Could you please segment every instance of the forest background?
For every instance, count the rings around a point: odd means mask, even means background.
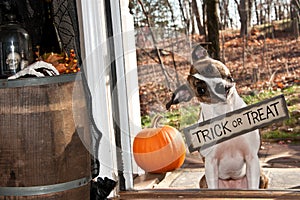
[[[238,91],[245,101],[249,104],[283,93],[287,101],[291,118],[286,121],[269,126],[262,130],[264,138],[280,140],[299,140],[300,136],[300,85],[300,51],[299,42],[300,0],[130,0],[129,9],[134,18],[138,65],[139,81],[139,88],[142,122],[143,127],[151,126],[151,120],[158,114],[163,116],[161,123],[169,124],[181,129],[196,122],[199,114],[199,103],[195,100],[186,104],[174,106],[167,112],[165,105],[170,99],[173,91],[180,85],[184,83],[191,64],[191,52],[194,46],[200,44],[208,50],[210,56],[225,63],[230,70],[237,84]]]

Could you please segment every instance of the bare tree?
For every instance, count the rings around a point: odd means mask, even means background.
[[[217,6],[218,0],[205,0],[206,6],[207,25],[208,37],[207,36],[208,41],[206,41],[211,43],[212,44],[208,46],[208,52],[212,58],[219,60],[220,60],[220,51],[219,32],[219,19],[217,11]]]
[[[186,27],[187,32],[186,30],[187,33],[189,29],[189,21],[184,11],[184,9],[183,5],[182,0],[178,0],[180,10],[183,22],[183,24],[185,24],[187,28]]]
[[[198,30],[201,35],[204,35],[205,33],[204,27],[202,26],[201,21],[199,10],[198,3],[197,5],[197,0],[192,0],[192,8],[194,15],[196,19]]]
[[[259,7],[258,0],[254,0],[255,12],[257,24],[260,24],[261,22],[259,11]]]
[[[275,16],[276,20],[282,20],[283,18],[283,11],[282,2],[279,0],[278,0],[274,2],[274,6]]]
[[[272,5],[273,1],[272,3],[273,0],[266,0],[266,4],[265,2],[266,8],[266,15],[267,19],[266,20],[268,23],[271,22],[271,13]]]
[[[191,27],[192,28],[193,28],[192,25],[192,19],[191,2],[188,0],[178,0],[180,11],[182,16],[183,22],[184,25],[186,30],[186,34],[189,35]]]
[[[291,3],[294,7],[295,6],[296,9],[299,13],[300,11],[300,0],[292,0]]]
[[[173,9],[169,1],[170,0],[166,0],[167,4],[167,6],[168,6],[171,13],[171,17],[173,25],[174,30],[172,31],[175,31],[175,37],[177,41],[178,37],[178,36],[175,23],[175,18]],[[174,49],[174,45],[176,45],[176,43],[174,44],[172,44],[172,51],[171,56],[172,54],[172,59],[175,71],[176,81],[177,86],[179,86],[180,82],[179,80],[179,76],[177,72],[177,65],[175,60]]]
[[[157,56],[161,67],[161,69],[165,77],[165,78],[168,88],[170,88],[169,76],[165,68],[164,64],[162,60],[160,51],[157,45],[157,42],[154,34],[152,30],[152,24],[151,20],[148,15],[148,13],[142,1],[140,0],[138,0],[138,2],[142,9],[144,15],[145,15],[150,32],[150,36],[151,36],[156,53]]]
[[[202,11],[203,15],[202,16],[203,24],[204,34],[207,41],[207,32],[206,17],[206,0],[202,0]]]
[[[297,39],[299,36],[299,24],[300,14],[299,16],[300,8],[300,0],[292,0],[291,3],[292,8],[291,9],[291,15],[293,22],[293,27],[294,33]]]
[[[220,18],[222,26],[222,29],[225,29],[229,27],[229,23],[231,26],[232,22],[232,19],[230,18],[228,6],[229,6],[229,0],[221,0],[219,4],[220,10]]]
[[[240,0],[240,4],[237,0],[235,0],[235,4],[236,3],[238,7],[238,11],[240,16],[241,27],[240,32],[240,36],[243,36],[248,35],[251,19],[251,9],[253,4],[253,0]]]
[[[265,16],[263,12],[264,12],[262,0],[260,0],[260,10],[259,8],[260,14],[260,24],[264,24],[266,20],[265,21]]]

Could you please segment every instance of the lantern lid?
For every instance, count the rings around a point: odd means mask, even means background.
[[[23,33],[28,35],[27,31],[23,28],[21,24],[16,20],[16,15],[12,14],[8,14],[6,17],[7,19],[4,24],[3,23],[0,27],[0,31],[11,31]]]

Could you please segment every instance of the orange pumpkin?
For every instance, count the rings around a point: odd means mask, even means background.
[[[134,139],[133,146],[133,154],[136,162],[141,168],[147,172],[158,173],[162,173],[170,171],[180,167],[183,163],[185,158],[185,144],[182,137],[180,132],[176,129],[170,126],[165,125],[161,128],[150,128],[144,129],[140,132],[137,135]]]

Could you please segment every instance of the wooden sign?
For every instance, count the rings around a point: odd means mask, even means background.
[[[184,129],[183,130],[186,138],[186,142],[189,148],[190,152],[192,152],[201,148],[206,148],[240,135],[244,134],[251,131],[258,129],[275,122],[289,118],[288,111],[285,100],[283,95],[275,97],[234,111],[226,114],[191,126]]]

